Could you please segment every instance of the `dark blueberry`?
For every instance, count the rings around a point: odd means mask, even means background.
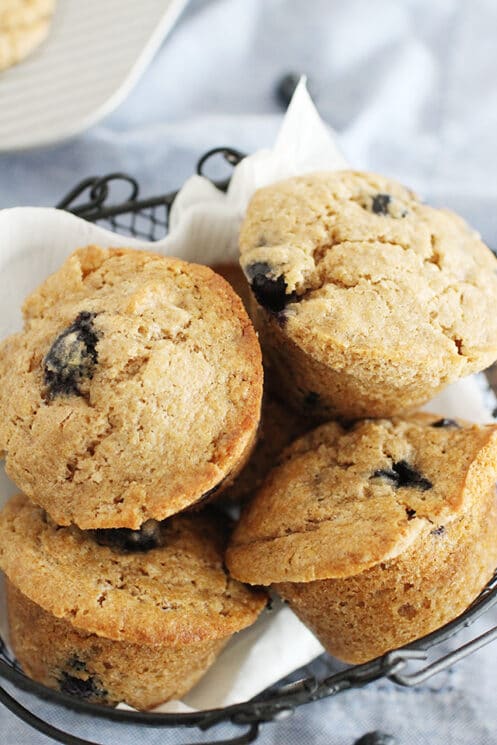
[[[250,282],[257,276],[260,275],[265,276],[271,273],[272,270],[270,265],[266,262],[255,262],[255,263],[248,265],[245,270],[245,274]]]
[[[407,517],[409,521],[415,518],[416,516],[416,510],[408,507],[405,509]]]
[[[378,731],[374,731],[367,733],[355,741],[354,745],[395,745],[396,739],[392,735]]]
[[[44,360],[44,380],[49,389],[50,397],[58,395],[82,395],[79,387],[82,381],[93,377],[94,368],[98,360],[98,355],[96,347],[99,337],[92,323],[96,313],[81,312],[70,326],[65,329],[54,341]]]
[[[106,693],[96,682],[95,677],[91,676],[85,679],[73,676],[63,671],[59,680],[59,687],[62,692],[82,699],[93,700],[105,698]]]
[[[389,215],[389,208],[392,198],[389,194],[380,193],[375,195],[372,199],[372,209],[373,213],[381,215]]]
[[[294,296],[286,294],[287,284],[283,276],[281,275],[275,278],[270,276],[272,271],[270,265],[265,262],[257,262],[247,267],[246,272],[253,292],[257,301],[261,306],[274,313],[280,313]]]
[[[320,397],[319,393],[313,391],[309,391],[306,395],[304,399],[304,406],[310,408],[314,408],[318,405]]]
[[[156,520],[150,519],[145,522],[138,530],[134,530],[125,528],[107,529],[98,529],[94,531],[95,538],[98,544],[124,551],[133,552],[145,552],[161,545],[162,540],[160,523]]]
[[[357,420],[347,419],[341,419],[339,423],[340,423],[340,425],[344,431],[352,431],[358,422]]]
[[[377,215],[384,216],[388,216],[395,219],[400,219],[405,218],[408,214],[408,210],[403,206],[402,202],[396,200],[390,195],[386,193],[378,193],[374,195],[364,195],[365,199],[360,203],[363,208]]]
[[[442,418],[430,424],[433,428],[460,428],[458,422],[453,419],[447,418]]]
[[[425,478],[415,469],[405,461],[403,460],[392,465],[392,469],[380,469],[374,472],[373,476],[386,478],[392,481],[396,488],[405,487],[410,487],[419,489],[423,491],[431,489],[433,485],[429,480]]]
[[[430,531],[430,534],[436,536],[442,535],[445,531],[445,527],[442,525]]]
[[[275,89],[275,93],[277,100],[282,107],[286,108],[289,104],[293,95],[302,76],[302,73],[291,72],[282,76],[278,82]],[[312,81],[311,83],[307,78],[306,83],[307,87],[312,97],[314,98]]]
[[[274,317],[280,327],[281,328],[285,328],[286,325],[288,320],[287,314],[285,313],[285,309],[281,310],[281,311],[274,313]]]
[[[82,661],[76,657],[72,657],[68,662],[68,667],[72,668],[73,670],[80,671],[86,670],[86,664]]]
[[[492,417],[496,419],[497,419],[497,407],[493,409],[492,413]]]

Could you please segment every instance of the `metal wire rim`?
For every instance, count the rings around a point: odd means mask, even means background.
[[[408,667],[411,662],[426,662],[428,651],[452,637],[473,623],[497,603],[497,568],[494,576],[471,606],[457,618],[437,630],[414,642],[361,665],[356,665],[318,680],[314,677],[305,677],[287,685],[273,686],[249,701],[227,707],[196,712],[177,714],[131,711],[110,708],[82,700],[45,686],[27,677],[9,655],[4,642],[0,636],[0,676],[16,687],[49,702],[82,714],[126,724],[140,724],[152,727],[196,727],[204,731],[226,722],[247,727],[242,736],[215,742],[226,745],[244,745],[252,742],[257,738],[261,724],[287,717],[302,705],[338,694],[342,691],[361,687],[380,679],[388,679],[401,686],[413,687],[454,664],[497,638],[497,626],[446,654],[414,671],[409,672]],[[114,227],[116,217],[124,215],[137,216],[145,210],[164,209],[166,216],[164,220],[145,214],[154,224],[167,230],[170,210],[177,192],[149,198],[140,198],[139,182],[125,173],[113,173],[106,176],[87,178],[74,187],[57,206],[91,222],[109,221]],[[68,745],[97,745],[56,728],[30,712],[0,685],[0,702],[25,722],[55,740]],[[211,160],[220,156],[233,168],[245,157],[240,151],[227,147],[220,147],[209,151],[198,161],[196,173],[207,178],[206,167]],[[131,189],[125,201],[111,202],[112,186],[116,183],[124,183]],[[227,190],[230,178],[213,182],[219,189]],[[132,235],[134,222],[127,228]]]
[[[291,714],[300,706],[356,688],[360,688],[379,679],[386,679],[403,686],[413,687],[454,664],[497,638],[497,626],[414,672],[406,672],[409,662],[426,660],[428,650],[442,643],[473,623],[497,603],[497,570],[492,579],[472,605],[456,619],[441,628],[403,648],[390,652],[370,662],[351,667],[320,680],[308,677],[278,688],[272,688],[249,701],[223,708],[183,714],[173,714],[118,710],[86,702],[49,688],[26,677],[14,661],[8,657],[3,641],[0,651],[0,675],[19,688],[48,701],[83,714],[124,724],[140,724],[152,727],[160,726],[173,728],[196,727],[203,731],[224,723],[248,727],[243,734],[233,739],[211,741],[205,745],[244,745],[252,742],[257,738],[261,724],[279,720]],[[28,710],[0,685],[0,702],[26,723],[65,745],[98,745],[54,727]]]

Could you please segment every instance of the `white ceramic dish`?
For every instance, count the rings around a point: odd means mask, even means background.
[[[51,144],[75,135],[94,124],[111,111],[124,99],[138,80],[188,0],[69,0],[58,0],[49,37],[32,55],[20,64],[0,73],[0,151],[16,150]]]

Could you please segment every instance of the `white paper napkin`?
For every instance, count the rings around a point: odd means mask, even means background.
[[[251,195],[259,187],[287,177],[315,170],[337,170],[348,166],[335,144],[333,133],[321,120],[309,97],[303,80],[294,96],[273,149],[260,151],[242,161],[235,170],[227,194],[221,193],[207,180],[198,176],[191,177],[180,191],[172,209],[169,235],[163,240],[152,244],[117,235],[61,211],[41,208],[15,208],[0,211],[0,276],[3,282],[0,297],[0,338],[20,328],[22,323],[20,308],[23,299],[46,276],[55,270],[76,247],[94,243],[104,246],[127,246],[142,248],[207,264],[236,260],[239,224]],[[254,626],[236,635],[201,682],[180,702],[170,702],[157,709],[163,711],[183,711],[224,706],[246,700],[293,671],[309,662],[322,652],[322,646],[285,605],[276,603],[272,611],[265,613]],[[481,376],[474,376],[450,387],[427,407],[445,416],[457,416],[480,423],[490,422],[495,400]],[[16,490],[1,470],[0,475],[0,504]],[[0,629],[5,634],[5,609],[0,602]]]

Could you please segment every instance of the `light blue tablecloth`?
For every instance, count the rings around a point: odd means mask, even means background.
[[[321,114],[337,129],[346,155],[355,166],[387,173],[409,184],[431,201],[457,209],[479,229],[490,245],[497,249],[497,43],[497,5],[494,0],[375,0],[199,0],[192,2],[139,84],[117,111],[79,138],[49,149],[0,156],[0,207],[19,205],[53,205],[82,177],[124,169],[138,178],[146,195],[175,189],[191,173],[198,156],[210,147],[227,144],[248,152],[272,143],[282,116],[274,97],[275,83],[282,74],[292,70],[308,73]],[[494,745],[497,741],[497,643],[416,690],[402,689],[385,682],[301,709],[292,719],[262,729],[261,744],[349,745],[366,730],[381,729],[396,734],[400,745]],[[85,720],[75,732],[100,743],[163,745],[196,741],[196,734],[125,728]],[[4,745],[42,745],[48,741],[0,709],[0,742]],[[75,719],[69,713],[51,710],[51,720],[58,726],[70,728]],[[48,707],[30,698],[32,709],[46,713]]]

